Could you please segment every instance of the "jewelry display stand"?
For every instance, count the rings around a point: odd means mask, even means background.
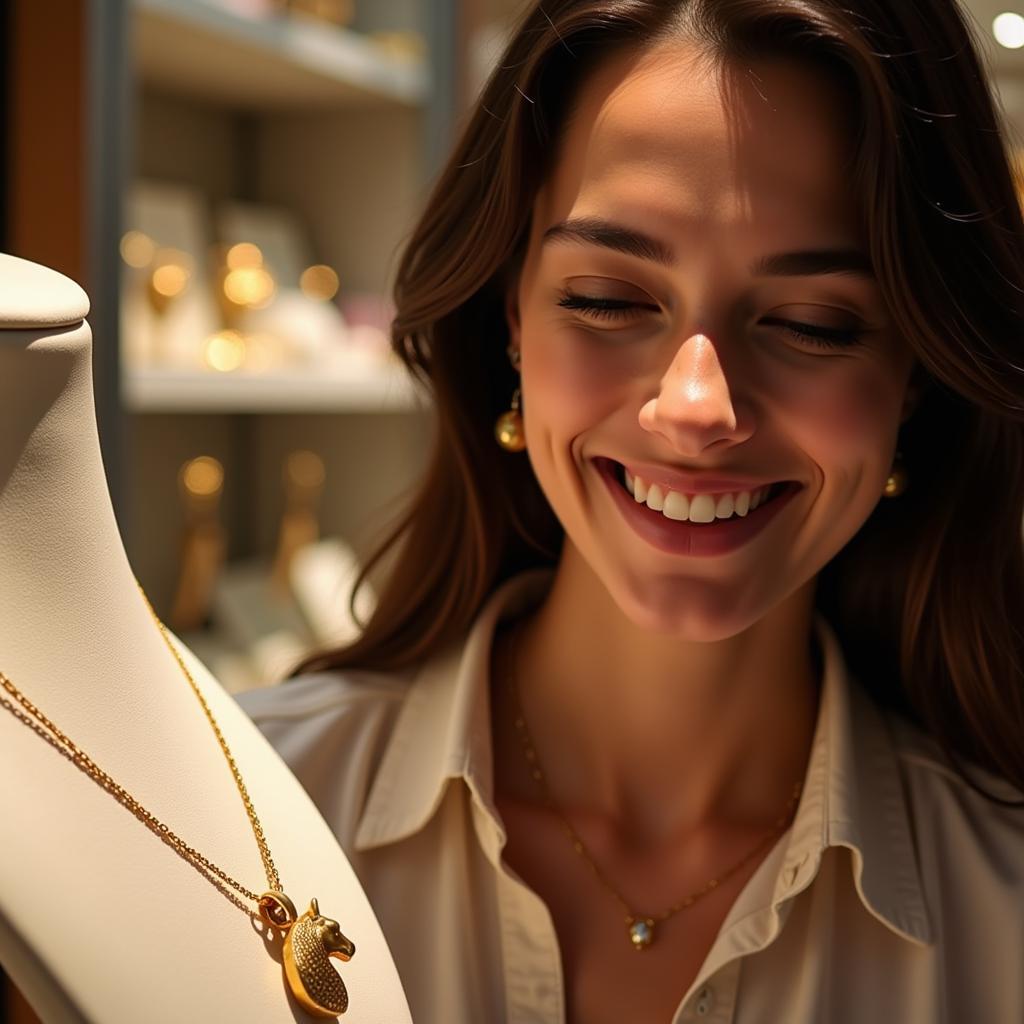
[[[51,269],[0,254],[0,671],[90,758],[181,839],[246,887],[262,894],[268,887],[259,849],[236,783],[211,725],[138,590],[120,538],[105,480],[93,403],[88,298],[76,284]],[[252,910],[251,919],[204,875],[34,730],[0,706],[0,962],[44,1022],[105,1024],[311,1021],[285,984],[281,942]],[[342,1023],[403,1024],[411,1019],[397,970],[367,898],[329,827],[301,786],[253,723],[179,640],[175,643],[230,746],[286,892],[302,914],[315,898],[323,915],[336,920],[357,949],[351,961],[337,965],[351,1001]]]

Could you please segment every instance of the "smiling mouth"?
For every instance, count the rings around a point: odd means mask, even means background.
[[[712,495],[695,493],[688,495],[667,491],[659,487],[655,493],[653,487],[644,488],[642,500],[638,500],[627,482],[625,465],[610,459],[603,458],[596,460],[604,464],[605,469],[631,501],[670,520],[686,522],[695,525],[710,526],[727,521],[745,518],[784,495],[800,489],[801,485],[796,481],[784,480],[745,491],[723,492]]]

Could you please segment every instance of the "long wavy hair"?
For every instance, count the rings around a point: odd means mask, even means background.
[[[819,574],[815,601],[835,629],[853,672],[880,704],[896,709],[925,729],[968,782],[995,802],[1019,807],[980,788],[965,772],[964,758],[1024,789],[1024,543],[1024,367],[1024,227],[1003,123],[971,24],[955,0],[542,0],[525,9],[466,122],[400,258],[394,289],[393,349],[434,399],[438,427],[428,469],[392,527],[362,568],[349,602],[387,554],[394,559],[359,638],[342,649],[314,651],[289,674],[353,668],[387,671],[403,668],[462,638],[493,589],[518,571],[557,563],[563,532],[524,455],[501,451],[492,429],[518,381],[506,355],[505,291],[524,259],[533,199],[548,173],[558,134],[589,71],[619,49],[679,41],[698,45],[714,64],[776,56],[807,62],[839,83],[852,99],[850,130],[857,158],[851,181],[878,281],[894,324],[915,352],[924,395],[898,437],[912,485],[899,500],[881,501],[861,529]]]

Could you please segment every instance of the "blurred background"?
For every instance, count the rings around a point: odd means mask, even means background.
[[[359,628],[348,611],[353,576],[423,469],[434,431],[429,398],[410,384],[389,349],[390,292],[398,255],[458,131],[525,0],[7,0],[0,22],[5,94],[0,135],[0,250],[53,267],[79,282],[91,296],[96,413],[110,493],[131,565],[158,613],[232,692],[275,683],[304,652],[350,639]],[[1024,9],[996,0],[968,0],[1015,153],[1024,134]],[[0,1012],[19,1024],[37,1020],[10,984]],[[356,605],[361,618],[373,608],[373,582]]]
[[[520,0],[15,0],[4,5],[3,42],[6,82],[0,250],[56,268],[83,285],[91,298],[96,412],[109,487],[131,565],[158,612],[232,692],[276,681],[306,650],[343,641],[357,628],[347,609],[353,575],[421,471],[434,429],[428,397],[414,389],[388,346],[396,259]],[[373,584],[362,595],[364,613],[372,609]]]

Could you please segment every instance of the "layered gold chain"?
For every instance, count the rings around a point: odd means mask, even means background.
[[[262,922],[285,935],[279,956],[287,988],[306,1011],[316,1017],[333,1018],[348,1011],[349,997],[343,978],[330,967],[331,957],[347,963],[356,953],[355,943],[342,932],[338,922],[321,913],[316,897],[310,899],[308,909],[300,915],[294,902],[283,891],[263,830],[229,746],[207,702],[137,580],[136,584],[165,642],[191,686],[215,734],[235,780],[255,835],[270,888],[260,895],[247,889],[174,833],[98,765],[24,695],[4,673],[0,672],[0,686],[21,705],[21,709],[1,695],[0,704],[102,787],[245,913],[251,922],[257,912]],[[256,911],[246,906],[236,893],[257,903]]]
[[[178,836],[101,768],[23,694],[4,673],[0,671],[0,683],[25,709],[27,715],[5,698],[0,697],[0,703],[106,790],[175,851],[201,871],[236,905],[250,916],[255,913],[236,896],[224,890],[210,875],[216,876],[247,899],[259,903],[261,897],[243,886]],[[280,891],[280,880],[265,838],[264,832],[230,749],[208,704],[167,633],[166,627],[157,616],[143,590],[136,580],[140,592],[167,645],[188,680],[210,723],[230,767],[257,841],[270,889]]]

